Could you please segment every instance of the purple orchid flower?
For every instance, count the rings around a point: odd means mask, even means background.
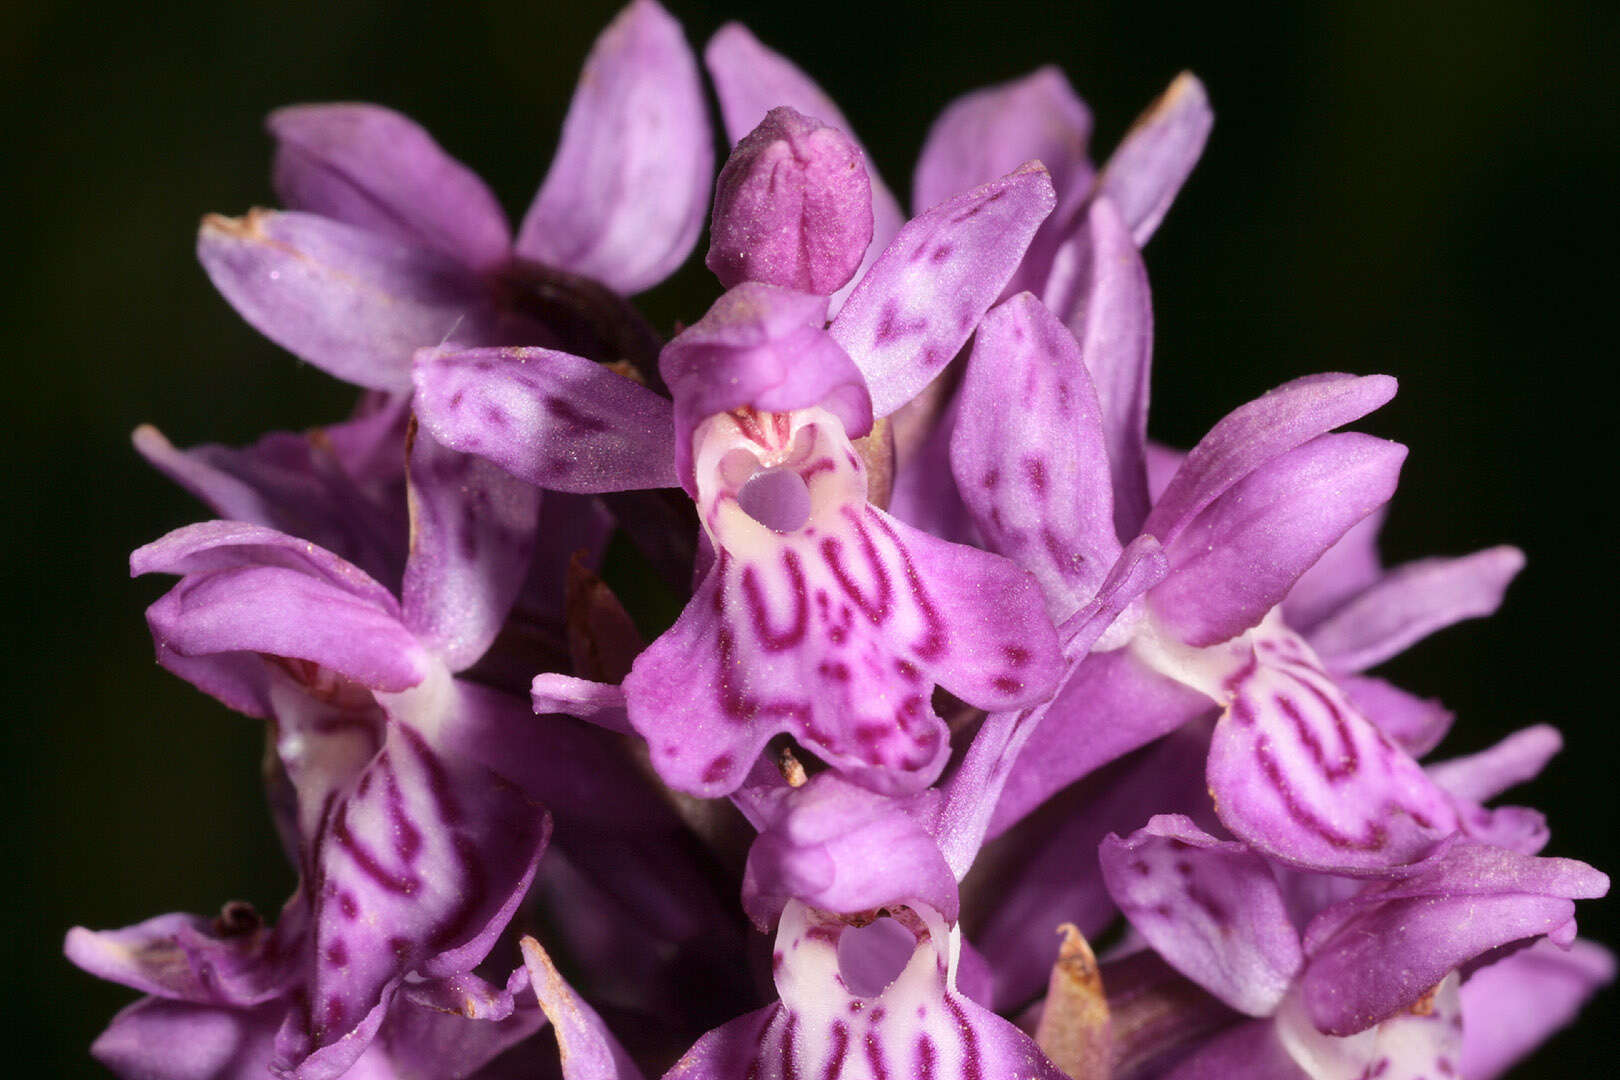
[[[1004,561],[929,537],[889,517],[867,501],[867,467],[851,441],[927,383],[968,337],[1052,203],[1045,171],[1031,166],[953,200],[909,223],[861,280],[829,326],[826,298],[753,281],[738,286],[666,348],[659,362],[674,403],[580,358],[544,350],[428,350],[419,356],[417,408],[436,438],[461,451],[480,454],[541,487],[584,493],[679,484],[694,498],[715,558],[679,623],[638,658],[623,688],[629,723],[647,739],[660,774],[675,788],[710,797],[736,789],[770,736],[785,730],[850,777],[878,790],[917,791],[937,777],[950,751],[945,728],[928,703],[934,682],[981,708],[1034,703],[1048,690],[1057,652],[1029,581]],[[536,705],[606,717],[618,707],[615,690],[542,675]]]
[[[485,185],[407,118],[376,105],[301,105],[273,113],[268,124],[277,144],[273,182],[288,211],[254,211],[241,220],[208,216],[198,237],[199,258],[218,289],[249,323],[293,353],[345,381],[400,394],[411,390],[410,359],[416,348],[452,341],[470,344],[559,344],[606,359],[651,358],[658,341],[621,296],[645,290],[675,270],[690,252],[702,227],[713,170],[711,137],[698,69],[676,21],[653,0],[634,0],[601,35],[586,63],[550,170],[514,238],[499,205]]]

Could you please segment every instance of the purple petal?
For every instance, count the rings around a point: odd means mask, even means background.
[[[707,265],[727,288],[751,280],[827,297],[852,280],[872,237],[872,195],[862,151],[845,133],[784,107],[775,108],[734,150],[718,178]]]
[[[1145,446],[1153,329],[1151,300],[1145,268],[1136,246],[1112,201],[1093,199],[1076,232],[1056,253],[1052,279],[1043,293],[1044,300],[1074,332],[1098,396],[1115,497],[1114,516],[1118,536],[1136,536],[1148,512],[1150,503],[1145,458]]]
[[[417,429],[410,440],[408,465],[411,549],[402,580],[402,615],[404,624],[454,672],[470,666],[485,652],[499,631],[521,587],[534,549],[540,498],[539,490],[481,458],[452,451],[439,444],[430,433]]]
[[[186,657],[235,652],[248,652],[309,662],[372,689],[401,691],[422,681],[435,663],[395,615],[321,579],[278,566],[259,566],[190,574],[148,609],[148,622],[160,652],[169,649]]]
[[[862,278],[829,329],[866,376],[876,416],[885,416],[920,392],[957,352],[1015,271],[1037,227],[1050,213],[1056,200],[1047,172],[1039,163],[1028,163],[1006,176],[948,200],[907,223]]]
[[[1049,169],[1058,198],[1056,212],[1041,226],[1009,291],[1041,289],[1070,217],[1092,190],[1094,171],[1086,151],[1092,128],[1092,116],[1059,69],[1048,65],[1020,79],[970,92],[949,104],[931,127],[914,173],[913,208],[919,211],[933,207],[953,195],[997,178],[1029,160],[1039,160]]]
[[[406,984],[404,992],[395,999],[370,1055],[376,1059],[387,1058],[382,1078],[406,1077],[425,1067],[442,1077],[482,1076],[479,1070],[504,1052],[522,1043],[546,1024],[545,1015],[536,1007],[514,1007],[512,990],[493,987],[474,976],[466,975]],[[363,1059],[348,1076],[363,1072],[372,1061]]]
[[[564,1080],[641,1080],[642,1074],[596,1012],[576,994],[558,972],[547,953],[533,937],[524,937],[521,946],[530,981],[540,1005],[556,1032]]]
[[[1337,672],[1361,672],[1395,655],[1435,631],[1465,619],[1489,616],[1499,607],[1507,587],[1525,563],[1523,554],[1515,547],[1499,546],[1457,558],[1422,559],[1396,568],[1312,629],[1311,640],[1330,669]]]
[[[1164,550],[1172,570],[1149,595],[1149,606],[1178,640],[1198,648],[1226,641],[1253,627],[1287,595],[1297,578],[1350,529],[1392,496],[1406,452],[1405,446],[1353,432],[1321,436],[1263,465],[1232,486],[1188,524]]]
[[[1384,573],[1378,549],[1378,538],[1387,515],[1387,506],[1375,511],[1353,527],[1298,579],[1284,602],[1283,612],[1286,623],[1309,638],[1314,627],[1344,603],[1376,582]]]
[[[1190,453],[1153,508],[1142,529],[1167,544],[1217,497],[1263,464],[1328,431],[1361,417],[1389,400],[1396,390],[1395,380],[1386,376],[1358,377],[1339,373],[1299,377],[1238,408],[1218,422]]]
[[[159,916],[120,930],[93,932],[77,926],[68,932],[64,948],[68,960],[98,977],[127,985],[148,994],[197,1004],[242,1007],[256,1006],[286,991],[296,972],[293,966],[301,918],[289,919],[295,929],[281,934],[264,923],[248,904],[229,904],[215,920],[181,914]]]
[[[633,0],[599,37],[584,65],[550,171],[522,223],[515,246],[518,255],[600,281],[623,294],[637,293],[664,279],[686,259],[697,239],[706,213],[714,162],[706,105],[696,63],[677,22],[653,0]]]
[[[746,407],[762,413],[783,413],[820,406],[836,415],[850,439],[867,435],[872,425],[871,403],[862,374],[836,341],[822,328],[827,308],[825,297],[755,282],[740,285],[724,294],[699,321],[672,341],[660,356],[660,372],[675,398],[676,466],[688,491],[695,494],[695,481],[691,478],[692,436],[698,425],[711,416]]]
[[[286,208],[314,213],[411,245],[431,248],[456,259],[476,271],[489,270],[506,258],[510,243],[509,227],[498,201],[476,174],[447,154],[422,127],[395,111],[370,104],[316,104],[281,108],[271,113],[266,125],[277,143],[272,183]]]
[[[613,731],[628,733],[633,730],[629,724],[623,690],[619,685],[600,683],[555,673],[543,673],[534,677],[531,688],[531,704],[536,713],[558,713],[590,721]]]
[[[1100,191],[1117,205],[1139,248],[1147,243],[1198,159],[1214,121],[1203,85],[1192,73],[1183,72],[1137,120],[1103,168],[1098,184]]]
[[[1362,892],[1319,913],[1306,929],[1305,942],[1309,962],[1301,983],[1311,1018],[1321,1030],[1340,1035],[1359,1031],[1408,1006],[1452,970],[1498,946],[1525,938],[1549,934],[1573,936],[1573,899],[1595,898],[1607,892],[1609,878],[1583,863],[1565,859],[1538,858],[1457,838],[1406,878],[1370,883]]]
[[[1138,932],[1173,966],[1237,1010],[1253,1016],[1270,1016],[1282,999],[1303,962],[1298,935],[1288,917],[1281,894],[1265,860],[1240,843],[1219,841],[1200,830],[1190,819],[1177,815],[1159,815],[1124,841],[1112,834],[1103,841],[1099,853],[1102,874],[1111,895]]]
[[[938,916],[925,920],[906,910],[906,922],[886,916],[860,929],[793,903],[782,918],[772,966],[782,1001],[707,1033],[666,1075],[665,1080],[733,1080],[744,1075],[762,1080],[790,1080],[794,1077],[934,1077],[946,1080],[1019,1076],[1031,1080],[1064,1080],[1026,1034],[957,991],[949,974],[957,949]]]
[[[495,342],[497,316],[481,283],[465,266],[441,254],[308,213],[255,211],[238,220],[211,215],[204,219],[198,237],[198,256],[214,285],[248,323],[289,351],[341,380],[370,388],[400,392],[410,391],[410,361],[414,350],[453,341],[476,345]]]
[[[427,350],[418,355],[415,371],[417,415],[436,440],[452,449],[486,457],[516,477],[545,489],[581,493],[676,486],[672,455],[674,437],[670,403],[630,379],[583,358],[541,348]]]
[[[485,956],[524,895],[551,830],[548,817],[519,790],[486,769],[437,753],[413,727],[390,721],[386,743],[349,789],[330,804],[317,839],[310,893],[315,899],[315,967],[308,990],[307,1054],[330,1048],[363,1025],[407,970],[435,977],[466,973]]]
[[[743,906],[758,929],[766,932],[792,899],[825,911],[852,914],[898,905],[923,903],[954,923],[958,913],[957,880],[933,838],[901,803],[850,784],[831,772],[820,774],[801,787],[783,791],[770,808],[772,818],[750,848],[743,883]]]
[[[1450,799],[1424,775],[1420,767],[1352,706],[1298,636],[1279,630],[1254,640],[1252,659],[1229,683],[1233,700],[1214,730],[1208,766],[1209,787],[1222,822],[1240,839],[1289,864],[1341,873],[1376,870],[1414,862],[1429,854],[1458,824]]]
[[[1503,792],[1536,777],[1550,759],[1562,749],[1563,741],[1559,731],[1548,725],[1537,725],[1519,730],[1485,751],[1429,766],[1427,772],[1434,781],[1457,797],[1479,803],[1495,798]]]
[[[113,1072],[130,1080],[262,1080],[267,1076],[283,1007],[275,1003],[251,1010],[233,1009],[146,997],[121,1010],[91,1047],[91,1054]]]
[[[1367,718],[1414,759],[1422,757],[1439,744],[1450,728],[1455,716],[1436,699],[1420,699],[1383,680],[1365,676],[1341,676],[1334,679],[1357,712]]]
[[[951,443],[951,461],[958,488],[989,548],[1034,574],[1045,595],[1048,613],[1059,623],[1091,598],[1121,551],[1115,533],[1107,454],[1098,402],[1074,337],[1030,294],[1022,293],[991,311],[982,322],[958,397],[960,410]]]
[[[1567,951],[1542,941],[1476,971],[1461,989],[1464,1031],[1460,1074],[1472,1080],[1494,1080],[1558,1030],[1572,1023],[1584,1003],[1599,989],[1615,978],[1615,958],[1608,950],[1592,942],[1576,940]]]
[[[742,24],[728,23],[714,33],[703,53],[719,102],[724,125],[733,144],[757,127],[771,109],[784,106],[847,133],[865,158],[871,192],[873,219],[872,240],[854,277],[858,282],[906,221],[900,206],[872,165],[872,158],[856,137],[853,127],[818,85],[784,57],[764,46]],[[836,313],[851,290],[847,285],[833,296],[831,310]]]

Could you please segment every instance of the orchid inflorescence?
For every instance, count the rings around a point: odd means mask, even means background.
[[[1511,547],[1384,568],[1376,539],[1406,448],[1342,428],[1391,399],[1392,378],[1331,373],[1300,377],[1232,411],[1186,454],[1146,439],[1152,309],[1141,254],[1202,150],[1212,115],[1198,80],[1180,76],[1099,168],[1088,157],[1089,111],[1055,68],[960,97],[934,122],[917,168],[909,220],[835,105],[798,69],[733,23],[703,54],[732,151],[717,176],[703,78],[678,24],[652,0],[633,0],[588,57],[552,166],[515,236],[489,189],[407,118],[374,105],[304,105],[271,114],[278,210],[204,219],[198,256],[220,293],[262,334],[364,393],[351,418],[320,430],[182,450],[143,426],[136,449],[218,515],[137,549],[131,570],[179,577],[147,613],[160,664],[266,728],[267,802],[300,883],[272,925],[246,904],[67,937],[75,964],[147,995],[119,1013],[92,1052],[128,1078],[565,1076],[568,1080],[960,1077],[969,1080],[1493,1078],[1567,1021],[1614,970],[1609,952],[1575,937],[1574,900],[1604,895],[1608,878],[1579,861],[1539,856],[1548,832],[1536,810],[1485,804],[1542,769],[1561,738],[1538,725],[1478,754],[1424,765],[1452,714],[1366,672],[1437,628],[1494,611],[1523,560]],[[707,222],[719,299],[666,342],[628,301],[685,263]],[[660,590],[685,599],[678,619],[647,642]]]

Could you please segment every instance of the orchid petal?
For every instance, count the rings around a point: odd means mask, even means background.
[[[491,269],[506,258],[510,242],[509,226],[498,201],[478,176],[446,153],[425,130],[405,116],[379,105],[346,104],[305,104],[272,111],[266,124],[277,145],[273,169],[273,185],[287,209],[314,213],[406,243],[430,248],[457,259],[476,272]]]
[[[1355,710],[1367,718],[1414,759],[1421,758],[1440,743],[1456,717],[1437,700],[1418,698],[1383,680],[1367,676],[1339,675],[1334,679]]]
[[[539,348],[425,350],[417,356],[415,408],[422,423],[440,443],[452,449],[485,457],[520,479],[545,489],[582,493],[674,486],[672,413],[669,402],[629,379],[583,358]]]
[[[1376,870],[1416,862],[1459,825],[1451,801],[1424,774],[1419,766],[1352,706],[1300,638],[1283,630],[1255,639],[1251,662],[1228,682],[1234,698],[1214,730],[1208,766],[1209,785],[1220,819],[1235,835],[1265,853],[1290,864],[1341,873]]]
[[[599,37],[584,65],[550,171],[521,225],[515,247],[520,256],[601,281],[624,295],[639,292],[666,278],[685,260],[699,236],[707,209],[713,169],[713,151],[705,101],[696,63],[677,22],[655,0],[634,0]]]
[[[1056,253],[1053,272],[1042,295],[1047,304],[1075,334],[1101,406],[1103,430],[1114,488],[1114,519],[1118,536],[1136,536],[1150,507],[1145,448],[1153,330],[1151,301],[1143,259],[1112,202],[1104,198],[1091,201],[1076,232]]]
[[[1356,433],[1321,436],[1257,468],[1204,509],[1165,547],[1171,573],[1149,594],[1149,606],[1180,642],[1200,647],[1226,641],[1255,626],[1286,596],[1298,577],[1353,526],[1392,496],[1407,449],[1399,444]]]
[[[1608,892],[1608,877],[1575,860],[1533,857],[1457,837],[1406,877],[1371,883],[1359,893],[1320,912],[1306,928],[1305,945],[1309,961],[1302,979],[1303,997],[1313,1023],[1323,1031],[1340,1035],[1359,1031],[1410,1005],[1448,972],[1502,944],[1547,934],[1573,937],[1573,899],[1595,898]]]
[[[1558,730],[1548,725],[1537,725],[1517,731],[1492,747],[1478,753],[1428,766],[1427,771],[1434,781],[1457,797],[1481,803],[1496,797],[1506,790],[1535,778],[1550,759],[1562,749],[1563,741]]]
[[[771,109],[784,106],[847,133],[864,156],[871,192],[873,220],[872,240],[853,279],[857,283],[907,220],[898,202],[876,171],[871,154],[859,142],[854,129],[829,97],[810,78],[784,57],[763,45],[742,25],[728,22],[715,33],[705,48],[704,60],[713,81],[726,131],[735,144],[757,127]],[[832,297],[831,311],[837,312],[853,287],[847,284]]]
[[[277,1003],[246,1010],[149,997],[123,1008],[91,1046],[91,1055],[119,1076],[141,1080],[158,1076],[170,1080],[263,1080],[267,1075],[283,1010]]]
[[[1288,625],[1309,638],[1315,627],[1340,606],[1375,583],[1384,574],[1377,543],[1388,512],[1387,504],[1356,524],[1296,581],[1283,603],[1284,618]]]
[[[746,281],[763,282],[828,297],[851,280],[872,240],[872,195],[862,151],[846,133],[782,106],[771,110],[763,121],[738,144],[718,178],[707,265],[728,289]]]
[[[909,221],[862,278],[828,330],[866,375],[875,415],[886,416],[921,391],[955,355],[1017,268],[1037,227],[1050,213],[1056,200],[1048,173],[1039,163],[1028,163],[1008,175],[955,197]]]
[[[1209,504],[1258,467],[1328,431],[1359,418],[1388,401],[1395,394],[1396,382],[1387,376],[1359,377],[1341,374],[1322,374],[1295,379],[1236,409],[1217,423],[1192,451],[1155,504],[1142,529],[1167,545]]]
[[[1313,1080],[1289,1054],[1277,1037],[1276,1025],[1266,1020],[1242,1023],[1201,1044],[1163,1075],[1163,1080],[1227,1080],[1238,1075],[1247,1080]]]
[[[555,673],[543,673],[534,677],[531,689],[532,708],[537,713],[558,713],[584,719],[610,730],[627,733],[633,730],[629,723],[623,690],[618,684],[606,684]]]
[[[920,902],[939,911],[946,920],[955,922],[959,904],[955,877],[932,837],[901,803],[850,784],[831,772],[819,774],[802,787],[784,790],[771,807],[772,818],[750,848],[743,881],[743,907],[758,929],[768,930],[790,901],[798,900],[824,911],[848,914]]]
[[[531,986],[541,1007],[556,1032],[564,1080],[641,1080],[642,1074],[596,1012],[576,994],[559,973],[546,952],[534,938],[525,936],[520,943]]]
[[[521,587],[535,546],[540,492],[482,458],[448,450],[423,429],[413,431],[409,446],[410,554],[402,577],[402,618],[405,625],[454,672],[470,666],[485,652],[499,631]]]
[[[1542,941],[1476,971],[1460,990],[1465,1021],[1460,1074],[1471,1080],[1494,1080],[1556,1031],[1572,1023],[1583,1004],[1600,988],[1614,980],[1616,967],[1614,954],[1594,943],[1578,939],[1567,951]]]
[[[198,256],[214,285],[248,323],[289,351],[341,380],[376,389],[400,392],[410,391],[410,360],[415,349],[446,343],[491,344],[497,340],[496,313],[480,281],[468,269],[446,256],[308,213],[253,211],[240,220],[211,215],[203,220],[198,239]]]
[[[1312,642],[1330,669],[1336,672],[1360,672],[1390,658],[1431,633],[1465,619],[1488,616],[1499,608],[1507,587],[1524,565],[1524,554],[1511,546],[1496,546],[1464,557],[1423,559],[1398,567],[1324,620],[1311,633]]]
[[[1117,204],[1139,248],[1151,237],[1197,161],[1214,121],[1203,84],[1189,72],[1182,72],[1153,104],[1140,116],[1106,163],[1097,183],[1101,193]]]
[[[1265,860],[1241,843],[1221,842],[1199,829],[1190,819],[1177,815],[1158,815],[1124,841],[1112,834],[1102,842],[1099,857],[1103,877],[1112,896],[1132,924],[1170,964],[1237,1010],[1255,1016],[1269,1016],[1284,997],[1303,961],[1299,938],[1287,914],[1281,894]]]
[[[982,322],[958,397],[960,410],[951,443],[951,462],[958,486],[988,547],[1035,575],[1045,595],[1049,615],[1059,623],[1091,598],[1121,551],[1115,532],[1107,454],[1097,399],[1074,337],[1030,294],[1022,293],[991,311]]]
[[[943,1080],[1016,1076],[1034,1080],[1063,1080],[1063,1074],[1050,1063],[1027,1035],[956,990],[949,975],[958,948],[954,931],[944,940],[945,924],[935,916],[925,922],[909,912],[909,923],[886,917],[860,930],[794,902],[788,906],[778,931],[774,970],[781,1001],[708,1033],[666,1075],[665,1080],[725,1080],[746,1075],[762,1080],[784,1080],[804,1076],[840,1077],[844,1080],[884,1080],[888,1077],[934,1077]]]

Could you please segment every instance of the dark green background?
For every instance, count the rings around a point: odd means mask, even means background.
[[[740,18],[824,81],[901,194],[930,119],[955,93],[1057,61],[1095,109],[1101,151],[1181,67],[1206,80],[1219,117],[1206,159],[1148,251],[1158,323],[1153,433],[1187,445],[1227,410],[1282,380],[1316,370],[1393,373],[1402,394],[1365,427],[1412,446],[1386,539],[1394,559],[1517,542],[1531,561],[1499,618],[1451,630],[1389,666],[1405,686],[1444,697],[1462,717],[1446,751],[1476,750],[1516,726],[1547,720],[1564,728],[1570,748],[1524,796],[1551,814],[1553,850],[1614,868],[1616,615],[1613,332],[1617,114],[1612,77],[1620,30],[1612,4],[1460,1],[1262,8],[1020,3],[900,5],[671,3],[699,44],[726,18]],[[261,115],[279,103],[371,99],[410,112],[488,180],[516,216],[542,177],[579,63],[615,3],[359,4],[282,0],[221,5],[22,2],[0,13],[6,245],[0,301],[12,464],[1,533],[9,621],[3,789],[8,800],[4,1010],[28,1076],[96,1075],[83,1049],[127,994],[68,968],[58,946],[68,925],[119,926],[167,910],[208,911],[237,896],[273,910],[289,886],[254,783],[261,734],[155,667],[141,613],[163,584],[125,578],[126,552],[201,512],[137,461],[126,435],[138,421],[155,421],[178,443],[233,441],[338,417],[351,394],[257,338],[213,292],[191,254],[197,217],[270,201]],[[1519,1075],[1594,1076],[1617,1016],[1612,992]],[[659,326],[700,314],[714,289],[697,263],[645,299]],[[1616,942],[1612,904],[1583,907],[1587,934]]]

